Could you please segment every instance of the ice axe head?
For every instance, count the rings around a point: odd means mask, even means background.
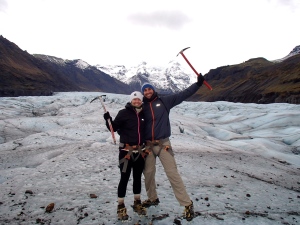
[[[103,99],[103,100],[105,103],[106,95],[100,95],[102,96],[98,96]]]
[[[177,57],[180,53],[181,54],[186,50],[190,48],[191,47],[187,47],[183,49],[177,54]]]
[[[102,95],[97,97],[96,96],[93,100],[92,99],[90,103],[91,103],[97,99],[101,99],[100,100],[102,99],[104,102],[106,98],[106,95]]]

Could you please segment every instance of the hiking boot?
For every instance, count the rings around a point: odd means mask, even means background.
[[[142,206],[147,208],[151,206],[155,206],[159,204],[160,202],[158,198],[156,199],[153,201],[152,201],[149,199],[148,199],[144,201],[143,200]]]
[[[187,206],[185,206],[184,213],[184,217],[185,217],[187,221],[191,221],[194,217],[194,210],[193,203],[191,200],[191,204]]]
[[[123,221],[124,220],[128,220],[128,217],[126,208],[124,204],[125,203],[118,205],[117,210],[118,219]]]
[[[146,215],[147,213],[146,208],[142,206],[141,200],[135,200],[134,203],[133,207],[132,205],[134,212],[135,212],[139,215]]]

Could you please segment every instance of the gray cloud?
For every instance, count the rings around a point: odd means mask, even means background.
[[[4,12],[6,10],[7,6],[8,5],[6,0],[0,0],[0,12],[3,11]]]
[[[295,10],[300,8],[300,5],[299,0],[267,0],[270,2],[274,1],[279,4],[286,7],[290,8],[291,11],[295,11]]]
[[[148,13],[139,13],[131,14],[128,18],[130,21],[136,24],[154,27],[155,26],[165,27],[169,29],[179,29],[183,27],[186,23],[190,22],[190,18],[183,13],[179,11],[154,11],[156,12]]]
[[[278,0],[279,3],[287,6],[294,6],[294,0]]]

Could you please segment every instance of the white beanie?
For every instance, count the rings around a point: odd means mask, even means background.
[[[130,98],[130,103],[133,99],[137,98],[141,100],[142,101],[143,101],[143,97],[142,93],[138,91],[135,91],[131,93]]]

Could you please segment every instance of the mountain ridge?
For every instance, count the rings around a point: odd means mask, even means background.
[[[145,61],[134,67],[127,68],[121,65],[107,67],[98,65],[94,66],[90,65],[82,59],[68,60],[63,59],[53,56],[38,54],[31,55],[25,51],[21,50],[17,45],[0,36],[0,96],[41,95],[50,95],[54,92],[87,91],[128,94],[136,90],[140,90],[141,85],[146,82],[152,83],[156,88],[159,94],[166,94],[175,93],[185,88],[196,81],[196,76],[191,71],[186,71],[178,62],[172,61],[165,68],[161,67],[151,67]],[[199,89],[199,91],[187,100],[194,101],[227,101],[249,103],[269,103],[280,102],[300,104],[300,46],[296,46],[288,55],[279,60],[269,61],[262,57],[250,59],[242,63],[238,64],[219,67],[211,70],[204,76],[213,88],[213,91],[209,91],[205,86]]]
[[[233,66],[225,66],[210,70],[205,77],[210,84],[214,87],[219,87],[212,92],[205,90],[198,91],[195,95],[192,96],[192,100],[205,101],[224,101],[250,103],[285,103],[300,104],[300,54],[295,54],[280,62],[271,62],[262,57],[250,59],[240,64]]]
[[[142,62],[136,66],[131,67],[127,68],[123,65],[116,65],[118,66],[111,65],[105,66],[95,65],[98,69],[123,82],[131,86],[135,89],[139,89],[141,85],[145,82],[151,83],[156,87],[159,92],[170,93],[179,92],[177,91],[183,90],[189,86],[197,80],[195,75],[188,71],[178,62],[174,61],[170,61],[166,67],[149,66],[146,62]]]

